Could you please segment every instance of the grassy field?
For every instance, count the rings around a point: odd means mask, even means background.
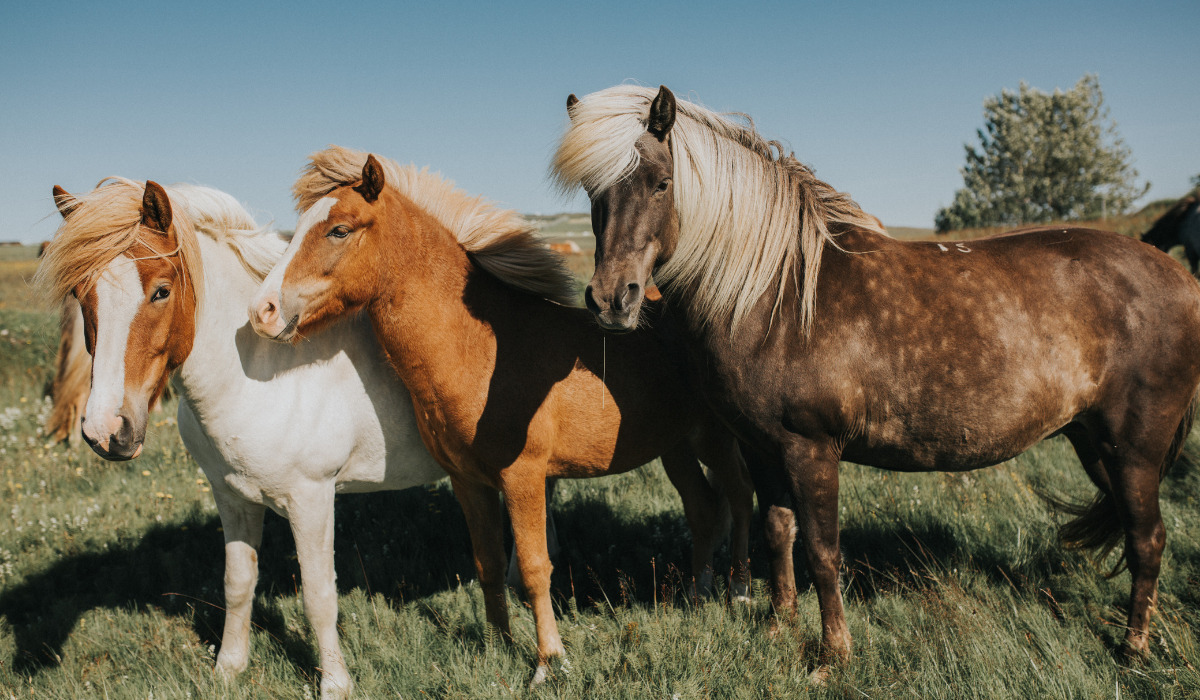
[[[1200,697],[1200,512],[1200,471],[1180,465],[1163,484],[1163,512],[1169,532],[1150,662],[1130,667],[1116,661],[1128,591],[1128,574],[1104,579],[1102,566],[1055,543],[1056,517],[1035,494],[1038,490],[1083,499],[1094,492],[1066,442],[1055,439],[1000,467],[966,474],[893,474],[845,464],[841,493],[846,602],[857,656],[820,687],[810,684],[819,638],[816,598],[801,574],[801,613],[772,637],[764,592],[765,556],[755,530],[753,605],[686,600],[681,573],[690,547],[680,505],[657,464],[625,476],[562,484],[553,504],[565,550],[557,563],[553,584],[570,661],[542,687],[527,691],[534,655],[532,615],[513,597],[515,645],[502,644],[486,627],[463,518],[447,486],[339,498],[336,543],[343,646],[361,698],[827,698]],[[222,622],[223,537],[208,486],[178,438],[171,405],[154,417],[143,457],[127,463],[104,463],[85,447],[45,446],[38,427],[49,406],[42,396],[57,339],[54,315],[34,302],[24,280],[33,272],[32,248],[0,255],[0,660],[0,698],[307,698],[317,696],[317,655],[298,594],[299,572],[287,524],[269,514],[261,558],[250,667],[235,683],[225,685],[211,671]]]

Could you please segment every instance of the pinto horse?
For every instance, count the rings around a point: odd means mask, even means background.
[[[511,518],[519,566],[536,621],[539,665],[533,683],[546,678],[548,660],[565,653],[554,618],[546,540],[544,486],[547,477],[592,477],[628,471],[660,455],[665,464],[679,460],[679,450],[690,442],[729,497],[735,528],[733,550],[735,576],[744,591],[751,490],[736,442],[694,395],[676,356],[670,330],[645,330],[607,340],[586,311],[567,306],[577,293],[562,258],[540,244],[523,218],[460,192],[439,176],[356,151],[334,147],[315,154],[294,189],[302,217],[284,258],[265,280],[250,310],[255,330],[282,342],[310,336],[334,321],[364,311],[394,367],[412,394],[422,438],[449,475],[467,520],[489,622],[509,638],[509,621],[503,584],[501,492]],[[715,504],[694,497],[683,502],[700,552]],[[708,484],[696,472],[682,471],[689,483],[675,483],[682,493],[706,490]]]
[[[1200,191],[1195,191],[1180,200],[1152,224],[1151,228],[1143,234],[1142,240],[1165,252],[1177,245],[1182,245],[1193,275],[1200,273]]]
[[[997,465],[1052,434],[1066,435],[1100,494],[1063,532],[1069,542],[1112,549],[1124,535],[1124,556],[1132,577],[1126,650],[1145,655],[1165,537],[1158,501],[1159,483],[1190,432],[1200,374],[1200,285],[1166,255],[1121,235],[1084,229],[1048,228],[963,243],[901,242],[886,236],[870,216],[749,125],[675,98],[669,90],[619,86],[568,102],[569,125],[554,156],[553,174],[565,190],[583,185],[591,200],[597,267],[584,296],[602,327],[625,332],[637,325],[651,277],[663,283],[669,308],[681,314],[692,365],[711,405],[752,449],[748,457],[761,505],[793,507],[822,617],[822,661],[849,658],[851,646],[839,585],[838,464],[841,459],[901,471],[957,471]],[[773,566],[775,604],[794,607],[780,566]],[[769,538],[777,561],[791,548],[785,537]]]
[[[37,276],[60,298],[78,300],[91,364],[91,388],[81,429],[87,442],[105,459],[129,459],[140,454],[150,406],[159,398],[172,371],[179,396],[178,421],[181,438],[210,481],[225,535],[225,623],[216,669],[231,677],[248,664],[250,618],[265,509],[269,507],[290,522],[300,564],[305,609],[319,643],[322,698],[346,696],[353,687],[338,642],[333,542],[335,493],[399,489],[443,479],[445,474],[419,441],[409,394],[387,365],[368,325],[352,320],[300,348],[288,348],[260,339],[246,326],[245,305],[286,244],[284,237],[260,227],[230,195],[206,188],[182,185],[167,187],[111,177],[95,190],[77,198],[55,187],[55,200],[65,220],[50,245]]]

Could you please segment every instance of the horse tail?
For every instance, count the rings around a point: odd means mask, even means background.
[[[67,440],[73,444],[78,442],[81,435],[81,418],[90,393],[91,357],[86,350],[81,307],[75,297],[68,297],[62,308],[60,330],[60,340],[56,362],[56,372],[49,391],[53,406],[43,429],[52,444]]]
[[[1124,533],[1114,498],[1111,494],[1102,491],[1089,503],[1072,503],[1046,495],[1042,495],[1051,505],[1073,517],[1059,528],[1059,538],[1066,548],[1093,550],[1097,552],[1097,561],[1102,561],[1121,543]],[[1183,452],[1185,443],[1191,432],[1196,414],[1200,391],[1191,400],[1178,426],[1159,470],[1160,483],[1178,461],[1190,462]],[[1111,578],[1119,574],[1126,566],[1126,558],[1124,551],[1107,576]]]

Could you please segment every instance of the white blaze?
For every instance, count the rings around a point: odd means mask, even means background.
[[[298,221],[296,231],[286,250],[281,258],[264,280],[259,289],[251,306],[252,310],[257,307],[258,303],[266,293],[273,292],[278,296],[280,292],[283,279],[288,266],[301,246],[305,237],[313,227],[326,220],[332,207],[338,201],[332,197],[323,197],[301,215]]]
[[[136,263],[124,254],[112,262],[98,278],[95,289],[97,298],[95,340],[91,390],[85,413],[87,420],[83,428],[94,439],[106,442],[110,434],[114,433],[121,427],[117,415],[124,401],[125,383],[125,356],[131,325],[141,306],[143,291]]]

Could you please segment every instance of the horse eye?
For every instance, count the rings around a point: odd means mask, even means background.
[[[345,238],[349,232],[349,228],[343,225],[339,225],[330,230],[326,237]]]
[[[150,301],[155,302],[163,300],[168,298],[170,294],[170,289],[164,286],[156,289],[152,295]]]
[[[655,192],[664,192],[667,190],[670,179],[666,179],[659,183],[659,184],[656,188]]]

